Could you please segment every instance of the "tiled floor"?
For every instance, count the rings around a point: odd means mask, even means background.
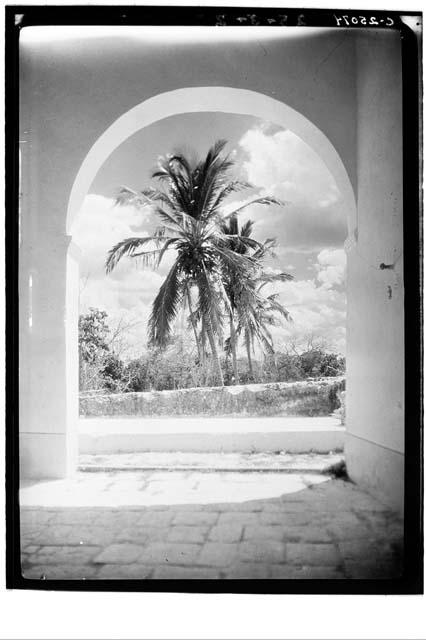
[[[399,576],[402,551],[402,521],[384,505],[352,484],[317,474],[239,472],[161,471],[79,472],[73,480],[39,483],[21,489],[21,527],[22,571],[25,578],[46,579],[134,579],[301,578],[391,578]]]

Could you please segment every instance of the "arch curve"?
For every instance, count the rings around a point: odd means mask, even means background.
[[[218,112],[257,117],[288,129],[298,136],[312,148],[324,162],[335,180],[345,203],[349,235],[356,229],[356,204],[353,189],[347,171],[336,149],[322,131],[313,123],[299,112],[282,102],[261,93],[245,89],[211,86],[213,87],[188,87],[159,94],[144,101],[123,114],[99,137],[89,151],[81,165],[73,184],[68,205],[66,227],[67,233],[71,234],[72,225],[82,205],[84,199],[93,181],[104,162],[118,146],[136,132],[158,121],[171,116],[185,113],[208,112]]]

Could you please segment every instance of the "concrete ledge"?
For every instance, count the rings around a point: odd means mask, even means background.
[[[359,437],[347,432],[345,443],[345,453],[348,476],[361,487],[382,501],[394,510],[402,514],[404,510],[404,455],[400,453]]]
[[[147,451],[240,452],[262,452],[285,451],[291,453],[306,453],[311,451],[322,453],[343,449],[345,430],[336,418],[278,418],[198,418],[176,419],[107,419],[79,420],[79,449],[81,454],[131,453]]]
[[[345,377],[313,379],[289,383],[250,384],[220,387],[201,387],[167,391],[159,391],[101,395],[97,393],[92,395],[82,394],[80,398],[80,415],[88,417],[139,417],[204,416],[208,417],[241,415],[249,416],[328,416],[341,405],[336,394],[344,389]]]

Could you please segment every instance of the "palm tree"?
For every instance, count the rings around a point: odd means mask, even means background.
[[[229,265],[223,272],[223,282],[225,297],[229,320],[230,334],[228,343],[232,358],[234,377],[235,384],[239,384],[239,378],[237,354],[237,334],[235,322],[236,319],[244,323],[247,309],[255,303],[254,271],[246,271],[244,279]],[[239,230],[238,215],[233,215],[220,223],[221,230],[227,237],[227,241],[231,249],[240,255],[247,256],[251,249],[258,249],[262,246],[251,238],[253,223],[250,219]],[[254,267],[257,268],[256,260],[251,256]]]
[[[267,239],[263,244],[251,238],[254,222],[249,219],[239,230],[238,216],[232,216],[225,220],[221,221],[221,230],[229,237],[229,246],[237,253],[245,256],[249,255],[255,267],[254,271],[247,271],[243,279],[230,267],[225,268],[224,286],[227,295],[230,327],[229,348],[232,354],[234,375],[235,381],[238,385],[239,377],[237,359],[237,346],[238,334],[243,332],[246,349],[250,375],[253,376],[253,368],[251,356],[254,340],[258,340],[268,353],[274,354],[273,338],[267,326],[277,325],[276,313],[282,316],[287,320],[291,320],[290,315],[283,305],[278,301],[278,294],[272,294],[266,297],[261,295],[262,289],[269,283],[292,280],[293,276],[284,272],[268,272],[264,270],[264,262],[267,256],[274,256],[273,250],[276,244],[275,239]],[[234,317],[238,318],[238,329],[235,328]]]
[[[248,183],[230,179],[229,174],[235,163],[228,157],[221,154],[227,142],[220,140],[211,147],[203,161],[191,162],[181,153],[159,158],[157,170],[151,175],[165,188],[148,188],[137,192],[126,187],[122,188],[116,200],[117,205],[131,204],[138,207],[153,206],[160,223],[152,236],[127,238],[119,242],[109,251],[106,263],[107,274],[113,270],[122,257],[139,258],[143,267],[158,269],[167,250],[176,250],[176,258],[154,300],[148,325],[149,341],[153,346],[165,347],[170,336],[174,321],[185,296],[191,306],[191,289],[195,287],[197,294],[197,309],[208,340],[219,383],[223,386],[223,378],[215,338],[220,335],[223,323],[221,279],[223,267],[231,267],[242,276],[253,267],[251,259],[237,253],[229,247],[227,237],[220,231],[219,223],[222,218],[222,206],[226,198],[233,193],[251,187]],[[282,204],[277,199],[270,197],[259,197],[244,204],[224,218],[235,215],[251,204]]]
[[[250,377],[254,375],[251,355],[256,340],[260,343],[264,351],[274,358],[274,363],[276,367],[275,350],[272,335],[269,328],[279,324],[278,315],[290,322],[292,321],[291,317],[287,309],[278,301],[279,293],[271,294],[265,297],[260,295],[261,291],[265,285],[274,282],[280,281],[282,282],[292,280],[293,276],[283,272],[269,274],[261,273],[257,278],[256,283],[257,303],[254,308],[250,309],[245,323],[243,327],[239,327],[239,332],[243,331],[248,361]]]

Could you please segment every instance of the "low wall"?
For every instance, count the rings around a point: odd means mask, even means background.
[[[139,417],[178,416],[225,416],[229,415],[264,416],[328,416],[340,406],[338,392],[344,389],[345,381],[344,377],[334,377],[288,383],[257,384],[222,387],[196,388],[166,391],[100,395],[95,394],[91,396],[85,395],[80,397],[80,416],[85,417],[105,417],[120,416]]]

